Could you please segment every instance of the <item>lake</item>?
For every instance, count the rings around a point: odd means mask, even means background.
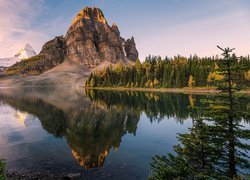
[[[194,113],[192,106],[202,107],[202,99],[209,98],[208,95],[190,95],[170,93],[136,92],[119,92],[95,90],[86,90],[82,88],[64,88],[60,89],[38,88],[26,88],[22,89],[0,89],[0,159],[5,159],[7,166],[7,171],[10,177],[43,178],[75,177],[89,179],[147,179],[151,171],[150,164],[154,155],[166,155],[171,152],[174,156],[178,154],[174,148],[179,144],[188,144],[182,139],[176,137],[180,134],[194,134],[197,129],[194,119],[199,116]],[[239,108],[242,112],[249,112],[250,106],[250,97],[245,94],[241,101]],[[234,136],[245,146],[240,148],[250,157],[247,147],[250,143],[250,140],[242,134],[238,137]],[[240,119],[239,123],[242,130],[250,130],[249,115]],[[237,161],[234,166],[243,174],[249,174],[250,170]],[[226,164],[217,168],[226,173],[228,171]],[[215,122],[207,122],[207,124],[214,124],[219,127]]]

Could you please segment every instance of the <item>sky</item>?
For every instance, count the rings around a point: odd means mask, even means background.
[[[195,54],[199,56],[210,56],[222,53],[216,46],[236,48],[236,54],[242,56],[250,54],[250,0],[143,0],[0,0],[0,58],[11,57],[28,42],[38,53],[41,49],[44,43],[52,39],[56,36],[65,35],[67,30],[75,16],[84,6],[91,6],[99,7],[103,12],[107,20],[110,25],[115,22],[119,27],[122,36],[127,39],[134,36],[141,61],[150,54],[153,55],[170,56],[180,55],[187,56]]]

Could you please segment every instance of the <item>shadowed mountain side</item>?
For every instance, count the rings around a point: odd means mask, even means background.
[[[61,36],[62,37],[57,37],[54,39],[44,44],[40,53],[37,55],[31,58],[23,60],[6,69],[3,74],[10,75],[19,75],[32,76],[36,76],[41,74],[64,62],[65,56],[65,41],[63,37]]]

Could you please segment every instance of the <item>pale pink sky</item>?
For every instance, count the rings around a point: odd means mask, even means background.
[[[128,38],[134,35],[140,55],[142,61],[148,54],[166,56],[173,56],[178,54],[188,56],[191,54],[197,54],[200,56],[208,56],[221,53],[216,47],[217,44],[223,47],[229,46],[236,48],[235,52],[239,55],[245,55],[250,54],[250,1],[246,0],[209,0],[205,1],[197,0],[156,0],[152,1],[138,0],[125,0],[76,0],[72,1],[64,0],[0,0],[0,58],[9,57],[13,56],[17,51],[27,43],[31,44],[38,53],[41,49],[42,45],[47,41],[57,36],[65,34],[72,20],[77,13],[84,5],[101,7],[109,23],[116,22],[120,29],[121,35]]]

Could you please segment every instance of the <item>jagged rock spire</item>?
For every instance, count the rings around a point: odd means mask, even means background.
[[[66,35],[67,57],[72,60],[79,63],[86,65],[88,67],[93,68],[105,61],[108,61],[112,63],[121,62],[127,63],[131,62],[135,62],[138,57],[138,52],[133,38],[125,43],[124,39],[120,36],[120,32],[118,27],[115,23],[110,27],[107,22],[102,11],[95,7],[90,8],[86,7],[80,11],[74,19],[71,26],[68,31]]]
[[[98,8],[94,7],[90,8],[91,7],[85,7],[84,9],[80,11],[74,19],[72,23],[73,26],[76,22],[77,22],[84,19],[89,19],[96,20],[104,24],[108,23],[107,22],[102,11]]]

